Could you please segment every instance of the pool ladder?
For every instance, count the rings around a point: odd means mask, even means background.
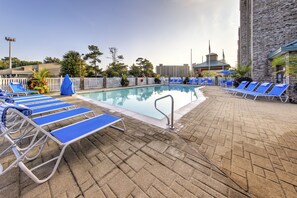
[[[173,124],[174,126],[174,100],[172,96],[171,95],[167,95],[162,97],[161,97],[155,100],[155,101],[154,105],[156,110],[157,110],[167,118],[167,125],[169,125],[169,128],[173,130],[174,128]],[[157,107],[157,101],[161,100],[162,99],[166,98],[169,97],[171,98],[171,124],[169,118],[169,117],[159,109]]]

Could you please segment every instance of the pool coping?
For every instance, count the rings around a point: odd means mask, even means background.
[[[161,128],[164,129],[169,129],[169,127],[167,124],[167,120],[165,116],[163,119],[158,119],[143,115],[126,109],[108,104],[92,99],[87,98],[77,94],[84,93],[88,93],[86,92],[78,92],[75,96],[80,99],[94,104],[104,108],[107,108],[111,113],[116,112],[118,112],[125,115],[144,122]],[[202,86],[194,89],[198,99],[174,111],[174,123],[175,123],[183,116],[188,113],[197,106],[206,100],[206,98],[203,94],[203,93],[200,89],[204,88],[204,86]],[[122,89],[124,88],[106,88],[108,89],[101,90],[97,90],[95,91],[103,91],[101,92],[108,91]],[[124,87],[127,88],[137,88],[135,87]],[[180,85],[179,83],[179,86],[189,86],[187,85]],[[171,115],[171,114],[167,115],[170,119]],[[95,90],[92,90],[88,92],[94,92]],[[147,87],[145,86],[136,86],[139,87]],[[179,128],[175,126],[175,130]],[[152,86],[157,86],[155,85],[149,85]]]

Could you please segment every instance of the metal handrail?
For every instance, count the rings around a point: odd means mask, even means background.
[[[157,110],[167,118],[167,125],[171,125],[170,126],[170,129],[174,129],[173,123],[174,117],[174,99],[171,95],[167,95],[165,96],[164,96],[160,98],[156,99],[154,105],[156,110]],[[170,97],[172,102],[171,105],[171,124],[170,124],[169,117],[165,114],[159,109],[157,107],[157,101],[163,99],[167,97]]]

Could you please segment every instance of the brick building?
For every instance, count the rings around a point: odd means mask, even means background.
[[[267,81],[276,82],[279,80],[275,73],[276,69],[271,67],[271,62],[273,58],[270,54],[277,54],[276,51],[281,48],[286,46],[297,40],[297,0],[240,0],[240,22],[238,48],[238,64],[245,65],[251,64],[252,68],[251,76],[254,80],[261,81]],[[291,99],[297,97],[297,90],[293,90],[297,82],[295,77],[291,75],[285,75],[282,81],[290,84],[290,91]],[[296,49],[292,48],[292,49],[278,55],[286,55],[288,58],[294,54]]]

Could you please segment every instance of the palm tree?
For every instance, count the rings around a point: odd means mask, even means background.
[[[31,81],[31,87],[37,90],[41,93],[45,93],[49,92],[49,89],[47,85],[46,78],[50,76],[51,75],[48,69],[44,68],[37,71],[32,71],[33,73],[33,79]]]
[[[236,70],[235,71],[237,76],[240,77],[245,77],[247,73],[248,74],[251,70],[251,67],[248,65],[244,66],[242,65],[238,65]]]

